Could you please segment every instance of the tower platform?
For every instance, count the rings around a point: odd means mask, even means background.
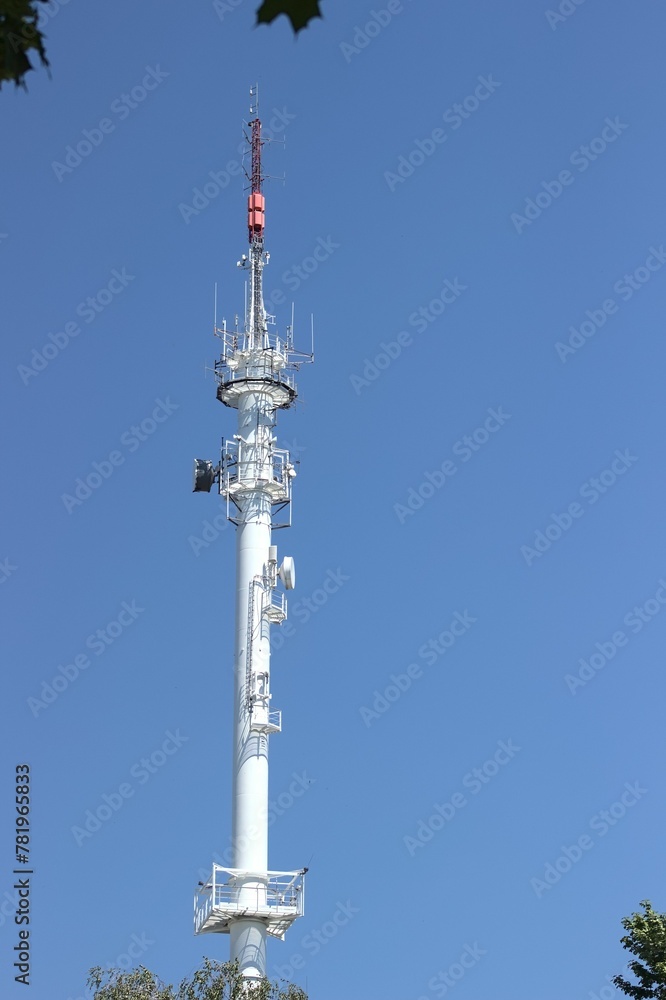
[[[226,868],[214,863],[210,879],[194,895],[194,922],[196,934],[211,933],[229,933],[230,925],[236,920],[244,918],[265,922],[268,934],[282,940],[293,921],[303,914],[304,892],[304,871],[281,872],[273,871],[259,873],[236,869]]]

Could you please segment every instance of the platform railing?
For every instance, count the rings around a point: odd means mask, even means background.
[[[220,911],[230,918],[237,916],[254,916],[267,919],[295,918],[303,914],[304,896],[304,875],[303,871],[256,873],[214,865],[210,879],[196,891],[194,903],[195,933],[199,932],[214,909]]]

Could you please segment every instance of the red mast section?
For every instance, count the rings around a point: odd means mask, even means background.
[[[250,138],[251,152],[251,192],[248,198],[248,232],[250,245],[254,243],[255,239],[259,238],[263,240],[263,236],[265,224],[265,198],[262,193],[261,150],[262,143],[261,136],[261,120],[257,117],[250,122],[251,134]]]
[[[263,180],[261,164],[261,150],[263,143],[261,132],[261,122],[258,115],[258,88],[256,85],[251,91],[253,119],[249,122],[250,134],[248,138],[251,154],[250,193],[248,197],[248,226],[250,282],[250,297],[247,327],[251,349],[268,347],[266,340],[267,336],[266,315],[263,301],[262,282],[262,271],[269,258],[264,251],[265,199],[261,189]]]

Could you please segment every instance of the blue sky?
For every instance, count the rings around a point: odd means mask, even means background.
[[[314,312],[316,364],[301,371],[299,405],[279,415],[279,440],[299,458],[291,528],[274,539],[298,565],[288,630],[274,632],[273,705],[283,710],[283,732],[272,739],[270,863],[276,870],[309,866],[305,917],[269,951],[269,970],[305,985],[316,1000],[352,997],[554,1000],[616,996],[606,979],[624,966],[620,920],[646,898],[665,911],[663,729],[666,551],[663,528],[663,322],[666,274],[663,167],[663,11],[658,4],[493,4],[491,0],[322,5],[326,17],[294,40],[287,22],[254,30],[254,4],[53,3],[45,27],[53,75],[31,73],[28,94],[3,87],[4,177],[1,215],[5,514],[0,549],[4,627],[1,937],[3,997],[24,995],[13,979],[14,766],[27,761],[32,774],[32,998],[77,1000],[90,965],[138,961],[173,983],[194,970],[204,954],[225,960],[229,940],[192,934],[192,891],[203,869],[229,848],[234,538],[217,498],[190,494],[193,456],[217,458],[220,437],[234,432],[234,414],[217,403],[211,374],[214,283],[222,319],[243,311],[243,283],[234,263],[246,249],[245,202],[238,151],[250,84],[259,81],[263,120],[279,140],[265,149],[267,183],[267,291],[282,330],[295,303],[297,343],[308,350]],[[99,829],[81,835],[87,816],[101,812]]]

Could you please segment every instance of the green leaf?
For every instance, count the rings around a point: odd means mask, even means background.
[[[269,23],[282,14],[286,15],[289,19],[293,30],[295,34],[307,26],[311,19],[322,16],[318,0],[265,0],[257,12],[257,24]]]

